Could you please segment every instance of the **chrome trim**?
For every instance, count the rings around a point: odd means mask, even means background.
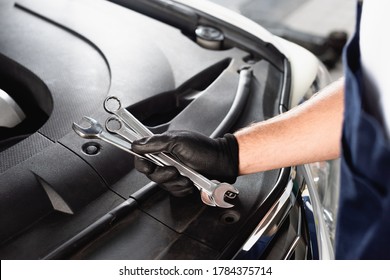
[[[297,236],[292,243],[285,257],[284,256],[284,260],[289,260],[294,252],[301,238],[301,236]]]
[[[324,209],[321,202],[318,194],[315,187],[315,183],[313,179],[313,175],[308,164],[301,166],[297,166],[304,176],[312,205],[317,235],[318,248],[319,254],[319,259],[330,260],[335,259],[333,246],[330,237],[329,233],[326,228],[328,228],[324,219],[323,213]]]
[[[293,187],[293,182],[290,180],[282,194],[269,210],[244,244],[241,250],[248,251],[263,237],[268,237],[274,235],[277,231],[282,223],[287,214],[292,207],[295,201],[295,196],[292,191]]]
[[[298,214],[298,221],[297,232],[297,236],[292,243],[286,254],[284,258],[284,260],[286,260],[290,259],[296,248],[298,244],[302,237],[302,230],[301,232],[302,224],[302,213],[299,209]],[[306,250],[306,256],[307,254],[307,248]]]

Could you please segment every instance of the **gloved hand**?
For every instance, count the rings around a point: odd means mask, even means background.
[[[172,155],[181,162],[200,173],[209,179],[213,180],[217,180],[221,182],[234,183],[238,175],[238,144],[236,138],[231,134],[227,134],[221,138],[213,139],[199,133],[187,131],[169,131],[163,134],[156,135],[138,140],[133,142],[132,149],[136,152],[141,154],[165,152]],[[179,197],[187,195],[193,192],[194,186],[192,182],[187,178],[179,174],[176,168],[171,166],[163,167],[158,166],[146,160],[135,157],[135,168],[139,171],[145,174],[148,178],[157,183],[173,195]]]

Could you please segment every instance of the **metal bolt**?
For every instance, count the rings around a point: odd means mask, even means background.
[[[100,151],[101,147],[98,143],[94,142],[87,142],[89,143],[85,143],[82,147],[83,152],[88,155],[97,155]]]

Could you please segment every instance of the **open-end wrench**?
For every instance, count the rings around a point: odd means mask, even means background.
[[[227,203],[224,199],[227,193],[229,198],[234,198],[239,192],[238,190],[228,183],[221,183],[216,181],[212,181],[195,171],[189,168],[168,155],[164,153],[160,153],[157,155],[152,155],[159,161],[165,165],[173,166],[178,169],[180,174],[190,179],[201,192],[202,201],[206,204],[223,208],[230,208],[234,206],[233,204]],[[111,113],[117,116],[115,120],[118,123],[113,127],[119,129],[113,129],[106,121],[106,126],[107,130],[122,136],[128,141],[132,142],[135,136],[139,135],[138,139],[147,136],[151,136],[154,134],[129,112],[122,107],[119,99],[115,97],[108,97],[105,101],[104,106],[107,112]],[[135,132],[130,131],[125,125]]]

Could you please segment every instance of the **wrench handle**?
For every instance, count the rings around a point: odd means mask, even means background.
[[[113,145],[137,157],[148,160],[160,166],[162,166],[162,164],[158,161],[152,158],[141,155],[133,151],[130,143],[112,135],[108,133],[104,132],[103,132],[96,138],[98,138],[103,141]]]
[[[129,112],[124,108],[121,108],[115,112],[115,115],[119,118],[128,126],[132,129],[138,134],[143,137],[153,136],[153,133],[146,127],[136,118]]]

